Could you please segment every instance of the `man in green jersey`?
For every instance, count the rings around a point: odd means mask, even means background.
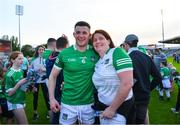
[[[94,112],[91,107],[92,103],[94,102],[93,95],[93,90],[92,77],[94,70],[95,63],[97,62],[98,58],[93,49],[92,46],[88,45],[89,40],[91,36],[90,31],[90,26],[87,22],[81,21],[76,23],[74,28],[74,32],[73,34],[76,41],[75,45],[73,45],[61,51],[57,58],[54,66],[51,72],[48,85],[49,91],[51,109],[53,112],[57,112],[60,108],[60,107],[59,103],[55,100],[54,95],[54,91],[55,87],[56,79],[61,69],[63,69],[64,77],[64,85],[62,89],[61,105],[60,123],[61,124],[74,124],[78,119],[80,123],[85,124],[93,124],[94,122]]]
[[[56,39],[52,38],[49,38],[47,41],[47,50],[46,48],[43,54],[43,58],[45,59],[48,59],[52,52],[56,50]]]

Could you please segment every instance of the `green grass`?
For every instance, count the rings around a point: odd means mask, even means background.
[[[177,87],[174,83],[174,90],[171,94],[171,99],[170,101],[164,100],[166,101],[159,101],[158,97],[159,97],[158,93],[155,89],[151,94],[151,98],[149,106],[149,111],[150,123],[153,124],[180,124],[180,114],[173,114],[170,109],[170,108],[175,106],[176,102],[177,94]],[[177,69],[180,73],[180,64],[174,63],[173,64]],[[168,62],[172,62],[172,58],[168,58]]]
[[[180,114],[173,114],[170,109],[170,108],[175,106],[176,102],[177,92],[177,87],[178,86],[174,85],[174,90],[171,94],[171,100],[169,101],[159,101],[158,97],[158,93],[155,89],[151,94],[151,98],[149,106],[149,111],[150,123],[153,124],[180,124]],[[47,112],[47,108],[46,108],[44,99],[42,95],[42,91],[40,91],[39,95],[39,99],[38,112],[40,116],[39,120],[35,121],[32,120],[33,110],[33,97],[32,93],[27,93],[26,106],[26,112],[28,119],[29,123],[32,124],[49,124],[49,120],[46,117]],[[180,64],[174,63],[173,64],[177,69],[180,73]],[[172,58],[168,58],[168,62],[172,62]]]
[[[47,113],[47,109],[45,103],[41,89],[41,87],[39,89],[40,91],[39,92],[38,107],[38,112],[39,116],[40,116],[38,120],[34,121],[32,120],[33,114],[33,94],[31,93],[27,93],[26,96],[26,107],[25,109],[29,124],[49,124],[49,119],[46,118]]]

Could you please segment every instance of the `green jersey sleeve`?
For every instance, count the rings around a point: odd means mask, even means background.
[[[54,65],[55,67],[60,69],[63,68],[63,63],[62,56],[61,52],[60,52],[56,60]]]
[[[124,50],[120,48],[116,48],[113,53],[113,65],[118,73],[124,71],[132,70],[133,68],[132,64],[132,60],[131,59],[128,55]]]

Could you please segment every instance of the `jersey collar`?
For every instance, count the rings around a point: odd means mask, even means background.
[[[128,50],[128,54],[129,54],[133,51],[138,50],[138,48],[137,47],[133,47]]]
[[[74,50],[78,50],[77,49],[76,45],[73,45]],[[89,50],[90,46],[88,45],[87,44],[86,50]]]
[[[11,69],[12,70],[16,72],[22,71],[20,70],[22,69],[14,69],[12,66]]]

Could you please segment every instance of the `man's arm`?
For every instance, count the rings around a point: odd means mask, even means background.
[[[62,69],[60,69],[53,67],[49,77],[48,85],[49,97],[51,109],[53,112],[56,112],[60,110],[60,106],[58,102],[56,100],[54,96],[55,87],[56,85],[56,81],[57,77],[61,70]]]
[[[151,75],[153,78],[153,80],[151,82],[151,90],[152,90],[158,85],[160,85],[160,88],[162,88],[162,77],[160,73],[160,70],[159,72],[153,61],[151,61]]]

